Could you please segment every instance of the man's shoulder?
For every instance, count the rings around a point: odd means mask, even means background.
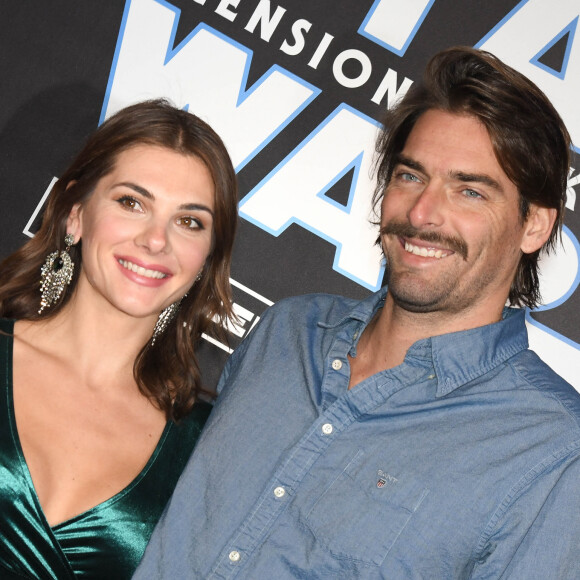
[[[558,374],[531,349],[526,349],[510,360],[510,365],[525,385],[537,392],[541,396],[556,400],[564,411],[580,426],[580,394],[574,387]]]
[[[319,345],[329,339],[330,335],[326,330],[338,324],[356,308],[359,301],[337,295],[325,294],[309,294],[284,298],[268,308],[261,316],[259,322],[244,339],[227,361],[218,389],[220,393],[226,380],[234,370],[253,369],[258,359],[262,368],[264,368],[264,361],[279,368],[283,361],[298,357],[315,344]]]
[[[322,339],[326,329],[334,327],[353,313],[362,302],[352,299],[337,295],[319,293],[294,296],[282,299],[263,312],[259,322],[237,348],[233,358],[238,358],[245,355],[247,350],[252,348],[261,350],[269,344],[276,343],[278,349],[283,343],[295,345],[307,336],[311,339]]]
[[[314,319],[330,324],[339,322],[341,318],[347,316],[361,301],[338,295],[319,293],[287,297],[281,300],[270,307],[263,315],[263,319],[272,321],[282,318],[289,318],[306,322],[307,320]]]

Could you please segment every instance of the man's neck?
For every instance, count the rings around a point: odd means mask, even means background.
[[[443,334],[465,330],[489,324],[500,320],[502,308],[488,309],[483,317],[476,311],[463,311],[456,314],[433,312],[425,313],[411,312],[397,305],[387,292],[384,307],[378,311],[365,330],[358,344],[356,357],[349,357],[351,368],[350,388],[372,375],[399,365],[403,362],[409,348],[419,340]]]

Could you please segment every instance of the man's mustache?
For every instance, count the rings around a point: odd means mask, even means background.
[[[427,242],[431,242],[457,253],[462,256],[465,261],[468,255],[468,248],[466,243],[463,239],[456,237],[443,235],[436,231],[420,230],[408,223],[396,222],[389,222],[380,229],[380,235],[391,235],[406,238],[413,238]]]

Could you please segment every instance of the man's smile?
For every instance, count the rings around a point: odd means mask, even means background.
[[[468,249],[466,242],[460,237],[445,235],[436,231],[419,229],[406,222],[400,222],[390,221],[380,228],[380,236],[390,235],[398,237],[402,245],[407,252],[420,256],[429,257],[433,257],[438,259],[446,257],[454,253],[458,254],[465,260],[467,259]],[[425,246],[420,242],[426,242],[430,245]]]
[[[412,244],[404,239],[404,247],[405,251],[421,257],[427,257],[439,259],[444,258],[454,253],[453,251],[449,250],[420,246]]]

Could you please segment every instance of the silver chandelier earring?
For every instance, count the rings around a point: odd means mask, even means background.
[[[151,341],[151,345],[154,345],[156,340],[166,329],[169,324],[173,319],[177,313],[181,303],[181,299],[179,301],[172,303],[161,312],[155,325]]]
[[[187,296],[187,292],[181,299],[171,304],[161,312],[155,325],[151,341],[152,346],[155,344],[156,340],[166,329],[177,313],[181,304],[181,301]],[[196,278],[193,285],[194,285],[201,279],[203,268],[201,269]]]
[[[40,284],[41,298],[40,307],[37,314],[41,314],[44,309],[51,306],[57,302],[61,296],[66,286],[70,284],[73,275],[74,265],[69,254],[70,249],[74,242],[74,236],[71,234],[66,234],[64,241],[66,246],[64,250],[60,251],[56,251],[48,255],[41,269],[41,286]]]

